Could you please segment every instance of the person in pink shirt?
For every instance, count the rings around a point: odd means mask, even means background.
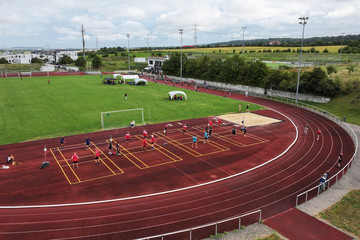
[[[98,165],[99,165],[99,159],[100,153],[98,149],[96,149],[95,154],[95,164]]]
[[[156,141],[154,135],[151,135],[151,144],[153,150],[154,148],[154,146]]]
[[[183,135],[186,133],[187,129],[187,125],[185,123],[183,126]]]
[[[142,141],[143,152],[144,151],[146,151],[147,141],[146,143],[146,139],[145,137]]]
[[[79,158],[77,154],[75,152],[71,158],[73,162],[73,170],[76,164],[77,168],[79,168],[78,161]]]
[[[144,128],[143,133],[143,137],[146,138],[148,137],[148,134],[146,130]]]
[[[127,145],[128,144],[130,140],[130,134],[128,131],[125,135],[125,140]]]

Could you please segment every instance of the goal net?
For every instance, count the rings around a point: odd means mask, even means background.
[[[145,124],[144,117],[144,109],[142,108],[138,108],[136,109],[130,109],[114,111],[105,112],[101,112],[101,124],[103,129],[109,129],[116,128],[127,127],[129,126],[131,121],[135,120],[135,125],[141,125]]]

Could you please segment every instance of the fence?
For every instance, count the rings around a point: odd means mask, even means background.
[[[150,237],[140,238],[137,240],[148,240],[158,238],[164,239],[164,237],[177,235],[183,233],[188,233],[189,235],[189,240],[193,240],[193,232],[196,230],[201,229],[205,229],[203,228],[214,226],[214,235],[218,235],[218,228],[219,224],[224,223],[238,219],[238,230],[242,229],[241,228],[241,219],[248,216],[256,214],[259,214],[259,223],[261,220],[262,214],[262,210],[260,209],[242,215],[211,223],[195,227],[177,231],[169,233],[151,236]],[[196,236],[195,239],[199,239]]]
[[[267,98],[274,99],[272,100],[283,102],[289,104],[295,105],[302,108],[309,110],[325,117],[331,120],[341,126],[350,136],[353,141],[355,147],[355,151],[349,162],[334,175],[330,179],[326,180],[325,185],[325,190],[329,188],[337,182],[339,178],[343,177],[346,172],[350,169],[351,165],[355,159],[357,154],[358,140],[356,135],[354,131],[347,123],[343,121],[338,117],[333,114],[326,111],[317,107],[308,104],[297,102],[297,103],[293,100],[267,96]],[[311,198],[317,196],[321,193],[319,184],[316,181],[314,184],[315,186],[297,195],[295,207],[299,205],[299,200],[302,196],[304,198],[302,203],[308,201],[309,197]],[[259,97],[265,97],[263,96],[256,96]]]

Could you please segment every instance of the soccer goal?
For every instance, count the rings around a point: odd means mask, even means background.
[[[138,108],[136,109],[130,109],[113,111],[105,112],[101,112],[101,125],[103,129],[109,129],[116,128],[127,127],[129,126],[131,121],[135,121],[135,125],[141,125],[145,124],[144,117],[144,109],[142,108]]]

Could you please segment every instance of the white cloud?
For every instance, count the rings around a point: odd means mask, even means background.
[[[207,43],[242,38],[242,26],[248,26],[245,33],[247,39],[254,38],[283,37],[281,36],[299,37],[301,32],[297,17],[306,16],[310,18],[306,27],[306,37],[324,35],[334,35],[346,32],[353,34],[358,34],[360,30],[358,26],[360,7],[358,0],[345,0],[341,1],[333,0],[275,0],[271,1],[263,0],[252,1],[238,0],[157,0],[151,1],[139,0],[127,1],[123,0],[113,1],[105,0],[101,1],[93,0],[65,0],[61,1],[49,0],[12,0],[0,2],[0,30],[5,42],[12,42],[12,38],[19,36],[28,38],[18,42],[23,45],[38,45],[37,41],[43,41],[44,35],[50,41],[61,38],[61,44],[73,47],[75,41],[81,41],[80,27],[83,23],[86,31],[86,38],[93,42],[96,37],[103,42],[116,45],[126,45],[126,33],[131,34],[131,46],[145,46],[148,33],[151,45],[178,45],[180,37],[178,31],[179,27],[184,29],[183,39],[185,44],[192,43],[194,35],[194,22],[198,24],[198,42]]]

